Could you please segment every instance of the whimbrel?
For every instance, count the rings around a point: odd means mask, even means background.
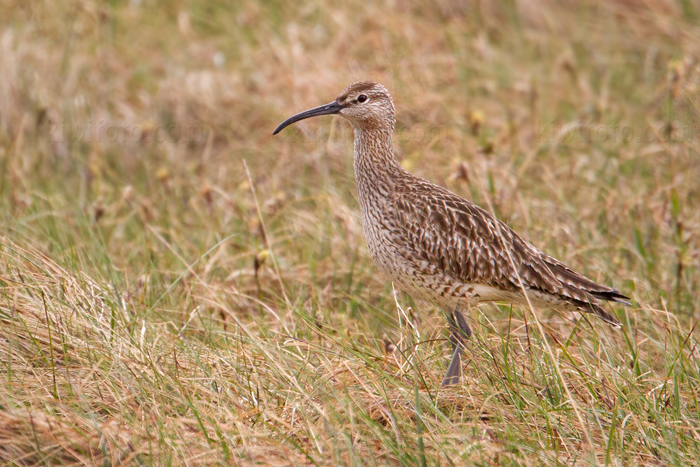
[[[280,124],[273,134],[298,121],[315,116],[337,114],[349,121],[354,129],[354,167],[363,226],[370,254],[379,270],[407,293],[428,299],[443,309],[448,318],[453,356],[441,386],[455,384],[460,380],[462,348],[471,331],[462,313],[463,309],[487,301],[499,301],[594,314],[611,325],[619,327],[619,320],[600,306],[601,300],[628,304],[627,297],[615,289],[597,283],[572,270],[554,258],[537,249],[484,209],[442,187],[412,175],[401,166],[393,152],[392,139],[395,123],[395,109],[392,98],[384,86],[373,82],[358,82],[349,86],[332,102],[295,115]]]

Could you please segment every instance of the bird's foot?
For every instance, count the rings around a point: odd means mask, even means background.
[[[450,342],[454,350],[452,358],[446,374],[441,384],[441,387],[457,384],[459,383],[461,374],[461,355],[467,340],[471,335],[471,330],[459,308],[456,308],[448,317],[448,321],[450,328]]]

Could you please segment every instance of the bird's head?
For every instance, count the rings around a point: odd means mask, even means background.
[[[349,121],[356,130],[393,130],[395,122],[395,110],[392,99],[385,87],[378,83],[366,81],[352,84],[345,89],[333,102],[300,113],[291,117],[280,124],[272,134],[276,134],[286,127],[298,121],[316,116],[337,114]]]

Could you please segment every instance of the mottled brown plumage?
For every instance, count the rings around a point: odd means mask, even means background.
[[[353,125],[355,137],[354,165],[363,225],[370,253],[379,270],[408,293],[425,297],[447,311],[452,331],[451,340],[456,350],[442,385],[454,383],[459,380],[461,344],[471,332],[459,309],[487,301],[503,301],[587,313],[592,313],[613,326],[620,326],[619,320],[600,306],[601,301],[625,302],[627,298],[617,290],[590,280],[535,248],[502,222],[478,206],[444,188],[414,176],[401,167],[393,153],[392,138],[395,122],[395,109],[390,95],[382,85],[370,81],[349,85],[334,102],[299,114],[285,121],[275,130],[275,134],[291,123],[317,115],[339,114]]]

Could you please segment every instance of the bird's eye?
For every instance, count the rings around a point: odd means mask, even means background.
[[[367,101],[368,99],[369,98],[365,95],[364,94],[360,94],[357,99],[357,100],[359,103],[363,103]]]

